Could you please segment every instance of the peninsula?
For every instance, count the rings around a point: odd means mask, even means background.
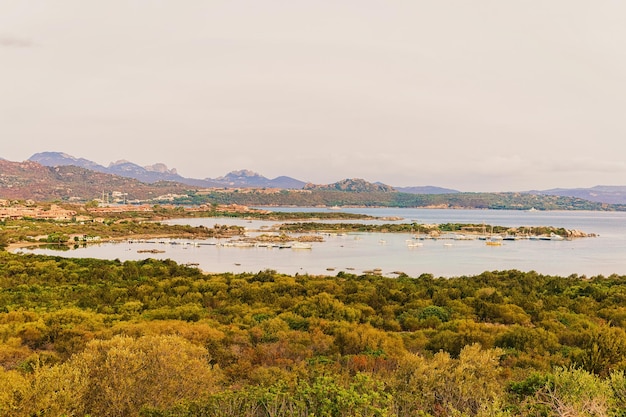
[[[297,212],[284,212],[254,209],[243,205],[204,205],[188,207],[172,205],[117,205],[100,207],[96,204],[57,204],[0,200],[0,246],[12,248],[45,244],[82,245],[120,240],[137,240],[153,238],[221,239],[226,238],[250,241],[258,240],[279,242],[289,240],[304,242],[321,241],[320,233],[374,232],[391,233],[410,233],[417,237],[437,238],[448,237],[454,233],[455,237],[484,238],[487,232],[510,239],[555,236],[565,239],[595,236],[581,231],[547,226],[537,227],[505,227],[497,225],[444,223],[440,224],[392,223],[379,224],[381,219],[370,216],[339,211]],[[274,230],[279,236],[262,235],[255,238],[244,238],[245,231],[244,227],[220,225],[218,220],[213,227],[164,224],[165,220],[179,218],[201,218],[217,218],[234,217],[281,222]],[[377,220],[378,224],[350,223],[351,220]],[[329,223],[324,220],[343,221]],[[315,235],[301,236],[309,232]]]

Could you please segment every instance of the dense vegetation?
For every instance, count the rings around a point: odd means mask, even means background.
[[[151,211],[125,211],[106,213],[98,213],[99,220],[94,220],[85,205],[67,204],[62,207],[75,211],[78,216],[71,220],[61,221],[31,218],[0,220],[0,243],[40,242],[57,243],[81,243],[92,237],[97,237],[101,240],[125,238],[164,237],[191,238],[191,239],[224,238],[244,235],[244,227],[219,224],[219,217],[241,217],[277,221],[281,220],[340,219],[372,219],[373,217],[365,215],[339,212],[325,212],[309,213],[256,211],[234,212],[221,210],[213,205],[205,210],[186,210],[182,207],[164,206],[154,206]],[[181,225],[169,225],[160,221],[176,218],[217,218],[213,227]],[[88,216],[89,221],[75,219]],[[45,203],[39,205],[45,207]]]
[[[514,270],[486,272],[477,276],[443,279],[427,275],[393,279],[340,272],[336,277],[290,276],[267,270],[256,273],[208,275],[170,261],[148,260],[128,262],[21,255],[0,252],[0,416],[454,416],[623,416],[626,405],[626,276],[558,277]]]
[[[269,193],[264,190],[232,191],[223,191],[199,194],[192,193],[175,201],[180,204],[202,204],[206,203],[221,204],[243,204],[253,206],[290,205],[303,207],[310,206],[347,206],[352,205],[370,207],[396,207],[400,208],[419,207],[528,210],[532,208],[539,210],[593,210],[626,211],[626,205],[600,203],[572,197],[545,195],[537,195],[525,193],[463,193],[441,194],[414,194],[398,192],[378,191],[361,192],[330,190],[315,190],[307,192],[283,190],[277,193]]]
[[[279,226],[278,229],[284,232],[295,232],[299,233],[312,231],[335,232],[390,233],[415,233],[421,236],[428,235],[439,235],[440,233],[453,232],[466,233],[485,236],[489,234],[506,234],[522,236],[528,236],[533,235],[537,236],[554,234],[565,237],[567,237],[573,232],[567,229],[550,226],[538,226],[532,227],[528,226],[510,227],[497,225],[452,223],[432,224],[404,223],[382,224],[344,223],[300,222],[296,223],[286,223]]]
[[[109,220],[102,222],[89,222],[85,223],[67,222],[62,222],[47,220],[24,219],[0,221],[0,241],[7,244],[24,242],[73,243],[80,243],[92,237],[98,237],[103,240],[123,238],[167,237],[192,238],[229,237],[243,234],[245,228],[238,226],[215,225],[211,228],[200,226],[194,227],[186,225],[170,225],[157,222],[127,220]]]

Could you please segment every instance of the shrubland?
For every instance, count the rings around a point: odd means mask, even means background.
[[[626,405],[626,276],[561,277],[514,270],[485,272],[476,276],[438,278],[428,274],[390,278],[339,272],[336,276],[284,275],[271,270],[240,274],[210,274],[166,260],[129,261],[61,258],[0,252],[0,416],[489,416],[623,416]]]

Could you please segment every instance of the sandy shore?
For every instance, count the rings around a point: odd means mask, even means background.
[[[39,246],[44,244],[46,243],[40,242],[18,242],[16,243],[12,243],[8,245],[7,245],[6,249],[8,252],[12,252],[18,249],[26,247]]]

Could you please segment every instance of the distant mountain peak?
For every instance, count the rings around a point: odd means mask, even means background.
[[[36,153],[29,158],[29,160],[32,160],[40,158],[47,158],[56,157],[74,160],[75,160],[79,159],[73,156],[63,152],[46,151],[42,152]]]
[[[178,171],[174,168],[170,169],[168,169],[167,165],[166,165],[162,163],[158,163],[151,165],[143,167],[148,171],[165,174],[169,174],[176,175]]]
[[[571,189],[561,188],[557,188],[546,190],[532,190],[527,193],[531,194],[550,195],[580,198],[589,201],[612,204],[626,204],[626,186],[614,186],[598,185],[591,188],[575,188]]]
[[[44,152],[38,153],[32,156],[49,157],[59,157],[67,159],[74,160],[78,161],[80,159],[73,156],[63,152],[55,152],[47,151],[49,152]]]
[[[127,160],[121,159],[123,160],[114,161],[116,162],[111,162],[108,167],[110,168],[116,166],[127,164],[130,164],[137,165]]]
[[[225,175],[226,176],[216,178],[216,180],[228,180],[234,178],[266,178],[261,175],[253,171],[245,169],[241,170],[238,170],[232,171]]]
[[[232,173],[241,176],[259,176],[261,175],[253,171],[244,169],[245,170],[232,171]]]
[[[180,176],[175,168],[169,169],[164,163],[157,163],[144,167],[124,159],[112,162],[105,167],[83,158],[77,158],[61,152],[42,152],[32,156],[29,160],[50,167],[65,166],[72,165],[104,173],[113,174],[149,183],[160,181],[177,181],[195,187],[225,187],[301,189],[305,182],[284,176],[273,179],[269,179],[253,171],[245,169],[233,171],[222,177],[215,179],[208,178],[202,179],[187,178]]]
[[[71,165],[101,172],[106,169],[95,162],[82,158],[77,158],[64,152],[54,152],[48,151],[46,152],[37,153],[31,156],[28,160],[38,163],[45,166],[64,166]]]

